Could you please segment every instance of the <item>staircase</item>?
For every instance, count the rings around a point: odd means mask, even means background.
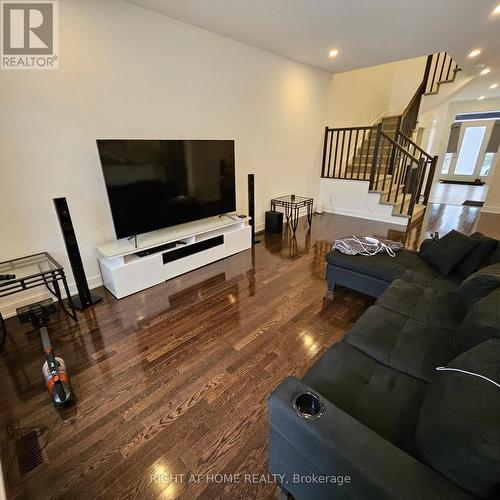
[[[429,72],[427,80],[427,84],[425,88],[424,95],[434,95],[439,93],[440,85],[454,82],[457,74],[462,69],[454,61],[452,57],[448,53],[444,52],[445,53],[439,53],[429,56],[428,63],[431,69]]]
[[[408,220],[408,226],[412,226],[421,221],[425,212],[438,158],[430,155],[412,140],[417,123],[422,96],[437,94],[442,84],[453,82],[460,69],[447,52],[428,56],[423,79],[402,115],[385,117],[377,125],[341,128],[325,128],[322,168],[322,178],[364,181],[369,182],[369,193],[379,194],[379,204],[392,206],[392,216],[402,217]]]

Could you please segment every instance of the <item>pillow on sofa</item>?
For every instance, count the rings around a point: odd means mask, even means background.
[[[465,318],[471,306],[481,299],[487,296],[494,290],[500,286],[500,262],[483,268],[473,274],[463,281],[460,285],[457,292],[457,316],[461,319]]]
[[[462,276],[466,278],[478,270],[479,270],[488,257],[497,247],[497,240],[488,237],[479,232],[477,232],[471,235],[471,238],[478,242],[476,247],[460,264],[457,270]]]
[[[438,271],[442,276],[448,276],[474,249],[479,243],[478,241],[457,231],[453,230],[440,239],[422,248],[419,255]]]
[[[500,340],[488,340],[454,359],[448,366],[446,371],[440,371],[427,390],[421,409],[416,435],[416,448],[422,459],[451,481],[479,498],[499,498],[500,486]],[[464,374],[456,369],[470,372]]]
[[[500,340],[500,287],[488,295],[477,302],[471,307],[464,320],[461,322],[456,330],[453,346],[453,352],[458,355],[487,340],[496,338]]]
[[[425,252],[426,249],[435,242],[438,241],[432,238],[426,238],[428,239],[424,239],[421,243],[419,251],[419,256],[422,257],[422,253]]]

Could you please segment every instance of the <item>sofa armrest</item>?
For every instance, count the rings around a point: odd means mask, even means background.
[[[314,494],[314,498],[353,498],[422,500],[473,499],[470,495],[427,466],[395,446],[324,398],[325,412],[317,419],[307,419],[298,415],[291,404],[297,394],[308,391],[318,393],[295,377],[289,377],[282,382],[268,398],[270,434],[269,465],[271,473],[283,475],[283,486],[299,498],[304,495]],[[344,476],[343,486],[331,485],[329,490],[323,485],[308,484],[306,489],[294,479],[294,474],[307,474],[314,470],[327,477]],[[284,449],[287,456],[282,457]]]

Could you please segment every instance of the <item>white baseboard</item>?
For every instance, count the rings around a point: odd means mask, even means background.
[[[2,303],[0,305],[0,311],[5,319],[16,315],[16,308],[33,303],[54,296],[45,288],[40,287],[38,288],[29,290],[23,293],[14,294],[3,299]],[[88,284],[90,289],[94,289],[103,285],[101,274],[88,279]],[[72,282],[68,284],[71,296],[77,293],[76,282]],[[66,297],[63,287],[61,285],[61,290],[63,297]]]
[[[497,214],[500,214],[500,207],[499,207],[484,205],[481,210],[481,212]]]
[[[390,216],[385,216],[381,214],[377,214],[364,212],[360,212],[343,209],[334,209],[330,206],[325,206],[324,209],[325,212],[335,214],[347,216],[380,222],[388,223],[401,226],[406,227],[408,223],[408,219],[401,217]]]
[[[322,178],[320,184],[320,191],[319,198],[325,207],[325,211],[332,213],[374,221],[392,224],[399,226],[407,227],[408,223],[408,218],[394,215],[394,205],[381,202],[381,192],[369,192],[369,182],[346,179],[328,179]]]

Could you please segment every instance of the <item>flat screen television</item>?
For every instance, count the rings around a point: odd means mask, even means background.
[[[205,218],[236,211],[235,178],[234,140],[97,140],[98,148],[117,238],[122,238]]]

